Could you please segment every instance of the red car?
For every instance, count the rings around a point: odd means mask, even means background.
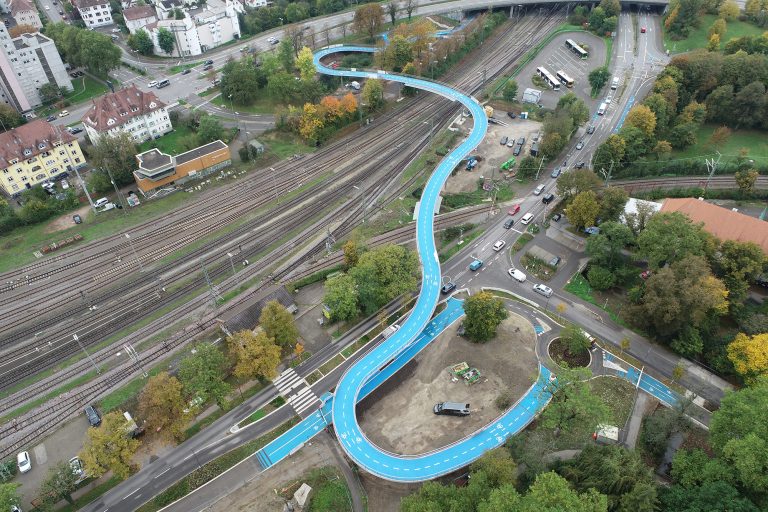
[[[646,33],[646,27],[641,27],[641,33]]]
[[[651,270],[644,270],[640,275],[641,278],[645,280],[649,278],[651,276],[652,272]]]
[[[509,209],[508,214],[512,216],[519,212],[521,207],[520,208],[520,204],[515,204]]]

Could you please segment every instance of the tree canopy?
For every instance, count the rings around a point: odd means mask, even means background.
[[[88,429],[83,449],[79,455],[87,472],[94,477],[98,477],[111,470],[117,477],[124,479],[129,476],[132,466],[132,458],[139,446],[139,442],[128,435],[126,429],[127,423],[122,411],[113,411],[103,415],[101,424],[98,428],[92,427]]]
[[[282,349],[283,353],[290,353],[293,349],[299,337],[299,332],[292,314],[281,304],[278,301],[274,300],[268,302],[262,310],[259,320],[259,324],[265,331],[267,337],[272,338],[277,345]]]
[[[239,378],[258,378],[273,379],[277,376],[277,368],[280,363],[281,349],[266,332],[255,333],[249,330],[244,330],[235,333],[227,338],[229,352],[235,359],[233,374]],[[294,349],[294,345],[289,348]]]
[[[224,409],[227,395],[231,389],[229,384],[224,381],[226,359],[223,353],[215,346],[209,343],[200,343],[194,347],[194,353],[184,358],[179,365],[179,378],[183,385],[186,393],[192,397],[199,397],[204,401],[210,398],[214,400],[220,408]]]
[[[502,321],[508,317],[508,312],[501,298],[496,297],[489,292],[481,292],[472,295],[464,301],[464,309],[466,316],[464,321],[464,325],[467,338],[475,342],[485,342],[495,337],[497,328]]]
[[[148,380],[139,397],[138,415],[147,422],[147,428],[160,433],[166,439],[179,441],[183,439],[183,429],[188,418],[184,410],[186,406],[182,393],[182,385],[177,378],[170,375],[166,372],[160,372]]]

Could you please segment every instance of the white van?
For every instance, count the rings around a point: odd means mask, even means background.
[[[538,196],[539,195],[544,191],[546,185],[542,184],[538,186],[534,189],[533,194]]]
[[[509,275],[514,279],[521,283],[526,281],[527,277],[523,272],[519,270],[514,268],[510,268],[508,271]]]
[[[618,88],[619,82],[619,77],[613,77],[611,88],[612,90],[616,90]]]
[[[607,109],[607,105],[608,106],[606,102],[602,102],[604,103],[601,103],[596,114],[601,116],[604,115]]]
[[[98,208],[104,206],[109,203],[109,199],[105,197],[98,199],[94,204],[95,207]]]
[[[524,225],[526,225],[530,223],[534,217],[535,216],[531,213],[527,213],[522,217],[521,222]]]

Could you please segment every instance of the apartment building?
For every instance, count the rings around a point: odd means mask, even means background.
[[[134,83],[130,86],[94,100],[91,107],[82,119],[83,125],[90,140],[95,145],[102,135],[113,136],[120,132],[125,132],[131,134],[135,141],[139,143],[172,131],[172,127],[165,104],[158,99],[153,92],[146,92],[137,88]]]
[[[0,99],[20,112],[26,112],[42,104],[38,90],[45,84],[53,83],[68,90],[72,90],[72,85],[58,51],[53,41],[39,33],[27,33],[12,39],[4,25],[0,23]]]
[[[73,0],[73,4],[77,9],[81,17],[87,28],[93,28],[113,24],[110,5],[109,1],[105,0]]]
[[[24,190],[85,164],[86,162],[78,143],[77,138],[61,127],[52,125],[44,120],[38,119],[0,134],[0,189],[10,196],[18,194]]]
[[[137,30],[141,29],[144,27],[157,21],[157,17],[154,8],[148,5],[130,7],[123,10],[123,15],[126,26],[131,34],[135,34]]]
[[[17,25],[29,25],[39,29],[43,26],[38,12],[34,4],[29,0],[9,0],[8,5],[9,10]]]

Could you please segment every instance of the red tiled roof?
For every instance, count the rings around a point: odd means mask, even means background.
[[[665,200],[660,211],[665,212],[680,212],[686,215],[695,223],[703,223],[705,230],[721,240],[731,240],[745,242],[753,242],[762,248],[764,252],[768,255],[768,222],[694,198],[671,198]]]
[[[134,83],[131,86],[103,96],[93,101],[93,104],[82,119],[83,123],[88,125],[97,131],[103,132],[121,125],[138,116],[142,116],[167,106],[157,98],[153,92],[146,92],[137,88]],[[111,124],[107,124],[110,119],[115,121]]]
[[[151,17],[155,16],[155,12],[152,6],[147,5],[143,6],[136,6],[128,8],[123,10],[124,19],[132,21]]]
[[[8,168],[10,161],[15,160],[23,161],[43,152],[53,150],[55,142],[67,143],[77,139],[62,127],[52,125],[43,119],[37,119],[0,134],[0,168]],[[24,155],[25,149],[30,150],[30,154]]]

